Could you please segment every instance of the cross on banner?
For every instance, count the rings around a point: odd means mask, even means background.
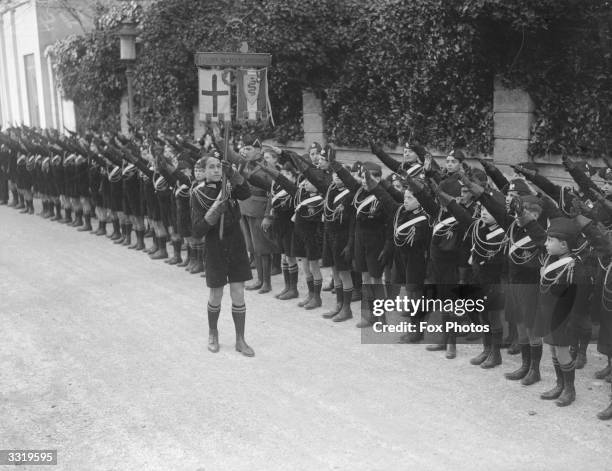
[[[224,83],[219,77],[222,73],[220,69],[205,69],[199,68],[199,81],[201,89],[199,99],[199,108],[200,120],[204,121],[211,120],[214,122],[221,120],[229,120],[231,115],[230,104],[230,86]]]

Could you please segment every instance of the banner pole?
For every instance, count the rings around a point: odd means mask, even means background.
[[[231,125],[231,121],[224,121],[224,145],[223,160],[226,161],[228,160],[229,145],[229,130]],[[223,172],[222,177],[222,181],[221,196],[223,202],[227,197],[227,179],[226,174],[227,173]],[[219,237],[220,240],[223,240],[224,226],[224,217],[225,213],[222,213],[220,218]]]

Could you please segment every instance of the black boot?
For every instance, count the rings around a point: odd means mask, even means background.
[[[194,261],[188,273],[195,274],[204,273],[204,246],[202,243],[198,243],[195,247],[195,254]]]
[[[64,224],[68,224],[68,225],[72,224],[72,209],[70,208],[66,208],[64,212],[65,212],[65,217],[60,222]]]
[[[445,357],[448,359],[452,359],[456,358],[456,335],[449,333],[447,337],[448,338],[446,348],[446,352]]]
[[[136,237],[136,241],[129,246],[128,249],[133,250],[141,250],[138,247],[140,241],[140,237],[144,235],[144,230],[134,230]],[[143,247],[144,245],[144,237],[142,237]]]
[[[360,272],[350,271],[353,284],[353,295],[352,302],[361,301],[363,295],[362,288],[363,283],[362,282],[362,275]]]
[[[308,294],[306,298],[302,301],[298,303],[299,308],[300,307],[304,307],[310,300],[314,295],[314,281],[311,275],[306,279],[308,290]]]
[[[553,357],[553,364],[556,376],[556,385],[552,389],[542,393],[540,396],[542,400],[553,400],[559,398],[564,388],[564,379],[562,370],[557,359]]]
[[[255,265],[257,274],[257,278],[254,282],[249,284],[245,286],[245,290],[258,290],[262,288],[263,284],[263,274],[262,261],[262,257],[258,255],[254,255],[254,261]]]
[[[91,221],[91,215],[89,214],[84,214],[83,217],[84,221],[84,225],[77,230],[80,232],[90,231],[92,230]]]
[[[126,239],[127,233],[126,224],[120,224],[120,237],[115,240],[114,241],[115,244],[119,245],[123,244],[124,240]]]
[[[496,331],[491,334],[491,349],[489,355],[485,361],[481,364],[481,368],[488,369],[493,368],[497,366],[502,364],[502,359],[500,351],[502,341],[503,331]]]
[[[587,348],[590,341],[591,335],[591,331],[585,332],[580,335],[578,341],[577,353],[576,360],[576,369],[583,369],[587,362]]]
[[[255,355],[253,350],[246,342],[244,338],[246,314],[246,309],[245,305],[237,306],[232,303],[232,317],[234,322],[236,334],[236,343],[235,347],[237,351],[248,357],[252,357]]]
[[[131,243],[131,234],[133,225],[130,223],[126,223],[125,225],[125,229],[126,231],[124,240],[122,244],[122,245],[130,247]]]
[[[275,295],[275,298],[279,299],[280,297],[281,296],[285,294],[290,288],[290,277],[288,265],[284,262],[282,266],[282,271],[285,285],[283,290],[279,293]]]
[[[75,227],[81,227],[83,224],[83,211],[84,210],[80,209],[75,212],[75,220],[73,224],[70,226]]]
[[[294,299],[299,297],[299,293],[297,288],[298,282],[298,267],[299,266],[295,265],[288,268],[289,274],[289,287],[288,291],[278,297],[279,300],[285,300]]]
[[[144,239],[145,239],[144,235],[145,231],[143,230],[138,230],[134,232],[136,232],[136,236],[137,240],[135,250],[140,251],[142,251],[146,249],[145,243]]]
[[[409,332],[400,336],[398,343],[406,344],[417,343],[421,342],[424,338],[424,333],[420,331],[419,327],[419,323],[418,319],[414,318],[409,323],[414,326],[414,332]]]
[[[516,340],[518,336],[517,327],[516,329],[516,324],[512,322],[509,322],[508,327],[508,335],[503,340],[503,348],[509,348],[511,345],[516,343]]]
[[[168,256],[166,246],[166,241],[167,241],[166,237],[159,237],[157,238],[158,250],[149,256],[154,260],[159,260],[163,259],[168,258]]]
[[[564,385],[563,390],[559,398],[555,401],[556,405],[560,407],[564,407],[569,405],[575,401],[576,396],[574,384],[575,378],[575,361],[573,361],[565,365],[561,365],[561,368],[563,376]]]
[[[280,253],[275,253],[271,255],[272,260],[271,271],[271,276],[274,276],[282,273],[281,266],[281,261],[282,257]]]
[[[117,240],[121,238],[121,227],[118,219],[113,219],[112,222],[113,228],[113,232],[110,236],[110,240],[113,241]]]
[[[152,246],[149,248],[144,250],[145,253],[151,255],[158,251],[158,239],[156,235],[153,235],[152,238]]]
[[[336,304],[334,308],[327,312],[321,316],[326,319],[330,319],[336,316],[341,310],[343,306],[344,297],[344,293],[341,285],[337,286],[336,287],[335,293],[336,297]]]
[[[53,221],[59,221],[62,219],[61,210],[61,204],[59,203],[55,203],[55,215],[50,219]]]
[[[186,250],[187,254],[185,258],[182,262],[178,263],[177,262],[177,267],[184,267],[188,266],[191,260],[191,255],[192,251],[191,244],[187,243],[186,246]]]
[[[520,380],[524,378],[527,374],[530,368],[531,354],[530,345],[521,345],[520,350],[522,362],[521,366],[516,370],[510,373],[505,374],[506,379],[513,380]]]
[[[322,279],[317,280],[313,280],[313,295],[309,301],[303,307],[307,310],[315,309],[322,306],[322,301],[320,296],[322,284]]]
[[[595,374],[595,378],[598,379],[602,380],[609,376],[612,372],[612,358],[608,356],[607,361],[607,366],[600,370],[598,370]]]
[[[95,230],[94,235],[99,236],[106,235],[106,222],[99,220],[98,223],[98,227],[96,231]]]
[[[175,265],[181,262],[182,262],[181,253],[181,246],[182,244],[180,240],[178,241],[174,241],[172,242],[173,250],[173,257],[167,260],[166,263],[170,265]]]
[[[481,365],[488,357],[490,353],[491,349],[491,333],[485,333],[482,340],[483,342],[483,351],[475,357],[470,360],[471,365]]]
[[[363,294],[362,292],[363,299],[361,303],[361,320],[356,325],[357,328],[367,328],[373,325],[374,321],[373,316],[373,306],[374,294],[371,285],[362,285]]]
[[[185,266],[185,270],[191,273],[191,269],[196,265],[198,257],[199,243],[193,243],[195,244],[191,244],[191,248],[189,260],[188,264]]]
[[[611,402],[606,409],[605,409],[597,414],[598,419],[603,420],[608,420],[612,419],[612,402]],[[611,396],[612,398],[612,393]]]
[[[28,212],[29,214],[33,214],[35,213],[33,199],[32,200],[28,200]]]
[[[601,420],[608,420],[612,419],[612,403],[611,401],[607,408],[597,414],[597,418]]]
[[[258,292],[259,294],[263,294],[267,293],[271,291],[271,262],[272,262],[270,253],[262,256],[260,258],[262,269],[262,280],[263,282],[261,287]]]
[[[332,319],[333,322],[342,322],[351,319],[353,316],[351,308],[352,289],[340,289],[340,287],[336,287],[336,293],[341,290],[343,294],[343,300],[341,310]]]
[[[218,328],[218,320],[220,312],[220,306],[213,306],[208,302],[207,308],[209,331],[208,350],[213,353],[217,353],[220,349],[219,345]]]
[[[526,376],[521,380],[521,384],[527,386],[531,385],[541,380],[539,366],[542,355],[543,349],[542,345],[530,346],[530,356],[531,354],[530,368]]]

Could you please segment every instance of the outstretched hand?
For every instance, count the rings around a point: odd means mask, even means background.
[[[470,179],[467,175],[461,174],[459,177],[462,184],[477,198],[482,195],[484,191],[484,187]]]
[[[536,171],[527,168],[522,166],[519,164],[520,165],[512,166],[512,167],[515,171],[516,172],[525,176],[530,176],[532,177],[536,175]]]
[[[227,160],[221,160],[221,163],[222,169],[225,175],[229,178],[231,178],[234,174],[236,172],[232,164]]]
[[[562,162],[564,166],[568,171],[572,170],[576,168],[576,163],[572,160],[566,155],[563,155],[562,160]]]

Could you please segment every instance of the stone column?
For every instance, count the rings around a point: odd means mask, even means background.
[[[303,117],[304,139],[304,144],[307,149],[313,142],[317,142],[323,146],[325,144],[324,127],[324,123],[321,99],[316,96],[312,90],[303,90]]]
[[[499,80],[496,80],[494,94],[494,163],[501,166],[502,171],[512,170],[502,166],[512,165],[529,160],[527,151],[530,134],[530,130],[534,117],[534,104],[527,92],[519,89],[510,89],[503,87]]]

